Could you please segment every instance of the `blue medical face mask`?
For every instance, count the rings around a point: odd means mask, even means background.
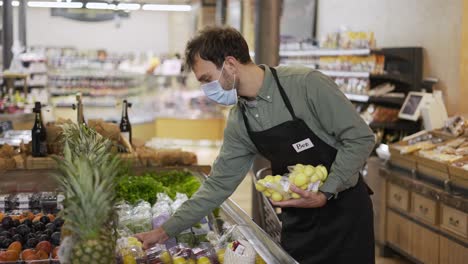
[[[212,100],[220,104],[225,105],[227,106],[236,104],[238,99],[237,92],[235,88],[235,76],[234,74],[234,79],[233,86],[231,90],[224,90],[219,81],[222,75],[222,74],[224,67],[224,62],[223,64],[220,75],[218,79],[209,83],[201,85],[201,88],[204,92],[207,97]]]

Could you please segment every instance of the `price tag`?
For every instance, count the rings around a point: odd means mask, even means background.
[[[11,121],[0,121],[0,134],[4,133],[5,132],[13,129],[13,126]]]

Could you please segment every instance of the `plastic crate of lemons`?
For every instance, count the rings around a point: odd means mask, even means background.
[[[304,190],[316,193],[328,177],[328,170],[322,165],[315,166],[310,165],[296,164],[296,165],[287,167],[290,172],[284,176],[278,175],[275,176],[269,175],[257,181],[255,185],[257,191],[262,192],[267,197],[276,202],[292,199],[298,199],[302,197],[300,195],[290,190],[290,185],[292,184]]]

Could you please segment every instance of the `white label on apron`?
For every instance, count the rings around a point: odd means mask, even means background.
[[[293,146],[297,153],[299,153],[303,151],[311,148],[315,146],[314,145],[309,138],[306,139],[301,141],[293,144],[292,146]]]

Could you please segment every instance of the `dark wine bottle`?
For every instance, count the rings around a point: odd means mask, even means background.
[[[77,112],[77,122],[79,125],[83,125],[86,126],[86,122],[84,116],[84,112],[83,108],[82,97],[81,93],[79,93],[76,95],[77,105],[76,104]]]
[[[122,116],[120,124],[120,129],[122,136],[126,138],[129,143],[132,144],[132,130],[130,121],[128,115],[128,108],[131,107],[131,104],[126,101],[128,100],[124,100],[123,102],[122,109]]]
[[[41,103],[39,102],[35,102],[35,106],[33,110],[35,114],[35,121],[34,125],[32,129],[32,156],[35,157],[43,157],[47,156],[47,145],[46,138],[47,140],[46,134],[46,130],[43,124],[41,113]]]

